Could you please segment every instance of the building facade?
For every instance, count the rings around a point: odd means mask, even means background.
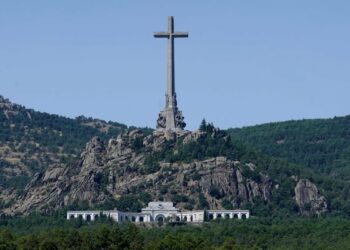
[[[67,211],[67,220],[81,218],[87,221],[93,221],[100,216],[106,216],[111,218],[117,222],[130,222],[141,223],[164,222],[176,222],[197,223],[201,223],[207,220],[212,220],[221,218],[234,219],[248,219],[250,215],[249,210],[205,210],[185,211],[181,211],[174,206],[172,202],[150,202],[147,207],[142,209],[142,211],[138,213],[132,212],[124,212],[116,210],[104,211]]]

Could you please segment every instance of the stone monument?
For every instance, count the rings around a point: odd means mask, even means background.
[[[182,112],[178,109],[177,104],[175,88],[175,76],[174,53],[174,38],[187,38],[189,33],[183,32],[174,32],[174,19],[171,15],[168,19],[168,32],[157,32],[153,34],[155,38],[168,38],[167,59],[167,86],[165,107],[163,111],[160,112],[157,122],[157,130],[167,132],[181,132],[186,125]]]
[[[67,220],[76,219],[80,217],[82,220],[93,221],[100,216],[104,215],[112,219],[117,222],[125,222],[127,221],[137,223],[173,222],[192,223],[202,223],[205,221],[213,220],[221,218],[232,219],[248,219],[250,215],[249,210],[206,210],[182,211],[174,206],[172,202],[156,201],[148,202],[148,206],[137,213],[133,212],[127,212],[115,210],[103,211],[96,210],[92,211],[67,211]]]

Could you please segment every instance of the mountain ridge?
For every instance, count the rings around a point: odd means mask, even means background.
[[[248,208],[257,216],[300,213],[304,214],[329,212],[334,213],[350,213],[349,188],[346,178],[338,180],[299,161],[293,161],[286,157],[263,150],[263,144],[268,149],[271,142],[265,135],[266,144],[251,143],[259,137],[258,128],[256,133],[243,131],[255,128],[253,127],[238,129],[220,130],[203,121],[198,131],[190,132],[169,140],[164,136],[155,136],[150,129],[135,130],[122,124],[82,117],[70,119],[26,109],[21,106],[11,106],[3,97],[0,106],[0,147],[9,149],[0,151],[1,161],[0,176],[0,190],[0,207],[9,214],[22,213],[27,214],[34,211],[48,211],[48,206],[57,209],[64,207],[80,208],[84,207],[117,208],[127,210],[136,210],[147,201],[154,199],[172,200],[183,209],[201,208]],[[20,167],[24,160],[33,154],[41,156],[52,157],[51,161],[41,161],[42,165],[27,171],[27,179],[19,186],[16,178],[25,172]],[[149,179],[151,175],[156,177],[152,187],[138,187],[131,181]],[[8,162],[9,154],[13,159],[16,154],[19,164]],[[65,159],[62,154],[72,154],[70,159]],[[49,143],[47,138],[37,135],[39,131],[50,139]],[[28,138],[32,139],[31,143],[21,141]],[[37,142],[40,146],[29,151]],[[55,145],[50,145],[51,137]],[[62,145],[62,136],[66,139]],[[16,174],[9,175],[8,170]]]

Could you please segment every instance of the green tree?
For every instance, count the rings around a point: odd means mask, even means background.
[[[14,240],[15,239],[11,231],[5,229],[0,231],[0,249],[3,250],[15,250],[16,248],[16,246]]]
[[[129,249],[137,250],[138,249],[144,249],[144,239],[139,230],[134,224],[129,224],[127,229],[124,235],[125,235],[126,239],[129,244]]]
[[[40,243],[39,248],[39,250],[58,250],[58,248],[56,244],[53,240],[49,239],[45,239]]]

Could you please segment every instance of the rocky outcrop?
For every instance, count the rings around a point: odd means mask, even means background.
[[[296,202],[299,207],[301,212],[304,213],[314,213],[319,214],[327,211],[327,203],[325,197],[319,194],[319,191],[314,183],[307,179],[300,179],[297,184],[294,190],[295,190],[295,198]]]
[[[98,137],[94,137],[87,145],[85,151],[81,155],[81,161],[78,165],[80,170],[78,174],[74,175],[70,179],[70,189],[68,193],[64,197],[64,204],[71,204],[75,201],[87,201],[90,206],[97,203],[102,202],[107,198],[103,192],[99,192],[101,183],[104,173],[103,174],[104,169],[106,150],[104,144]]]
[[[14,205],[8,208],[3,211],[8,214],[25,214],[34,211],[38,210],[43,211],[48,211],[54,208],[63,206],[63,194],[69,190],[69,186],[70,184],[68,175],[69,169],[64,166],[60,165],[53,166],[43,173],[36,174],[26,188],[22,197],[20,197]]]
[[[176,200],[178,207],[183,208],[190,202],[195,208],[198,204],[199,197],[202,193],[209,203],[210,208],[217,209],[222,208],[222,200],[225,199],[231,202],[233,207],[238,208],[242,202],[253,202],[257,196],[266,201],[270,199],[273,186],[271,178],[261,173],[258,182],[243,175],[241,162],[229,160],[225,157],[216,157],[200,161],[196,160],[189,162],[171,162],[161,161],[154,163],[147,162],[148,157],[167,148],[173,148],[179,140],[185,143],[198,140],[204,133],[200,132],[175,134],[175,140],[163,133],[156,133],[146,136],[139,129],[119,135],[116,139],[110,139],[107,144],[95,136],[87,145],[82,153],[79,161],[69,166],[58,165],[38,174],[26,188],[24,194],[11,208],[7,209],[5,213],[27,213],[34,210],[45,211],[51,209],[55,209],[75,203],[86,202],[92,207],[124,195],[131,194],[137,195],[143,192],[150,194],[154,200]],[[190,197],[186,200],[180,200],[182,196]],[[255,167],[251,164],[249,168],[253,171]],[[159,165],[155,168],[152,164]]]
[[[0,110],[2,110],[6,118],[9,119],[14,116],[18,115],[19,111],[22,107],[21,106],[10,102],[9,99],[7,99],[3,97],[0,95]],[[27,111],[26,114],[27,115],[29,119],[31,119],[30,115]]]
[[[224,157],[218,157],[202,162],[195,163],[202,165],[211,161],[211,168],[205,167],[206,171],[201,172],[202,176],[199,183],[202,190],[205,194],[210,195],[213,189],[217,189],[218,193],[216,198],[225,197],[232,197],[233,201],[237,200],[253,202],[254,197],[260,197],[265,200],[268,200],[270,198],[272,187],[272,183],[271,178],[265,177],[263,183],[258,183],[253,180],[245,178],[242,174],[239,162],[233,162],[228,160]],[[215,208],[221,208],[219,207],[212,207]]]
[[[193,131],[193,132],[188,134],[184,137],[183,142],[185,144],[187,144],[193,141],[196,141],[204,135],[205,133],[199,130],[195,130],[197,131]]]
[[[22,197],[11,207],[6,209],[4,212],[10,214],[21,213],[27,213],[35,210],[48,211],[71,204],[77,201],[87,201],[91,205],[103,201],[107,198],[103,193],[99,192],[99,180],[103,175],[105,156],[106,150],[102,141],[95,136],[86,146],[86,148],[81,155],[81,161],[69,166],[57,165],[50,167],[43,173],[37,173],[32,180],[27,186]]]

